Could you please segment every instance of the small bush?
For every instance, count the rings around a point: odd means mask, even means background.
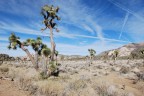
[[[102,83],[100,84],[95,86],[94,88],[99,96],[118,96],[118,92],[116,91],[115,86],[110,85],[112,86]]]
[[[120,73],[127,74],[130,70],[130,68],[126,67],[123,66],[120,70]]]
[[[144,82],[138,82],[137,85],[137,89],[141,91],[143,93],[144,93],[143,89],[144,91]]]
[[[49,96],[61,96],[63,89],[63,87],[59,81],[43,80],[45,81],[40,81],[35,84],[37,85],[39,89],[38,90],[40,94],[40,96],[42,95]]]
[[[40,72],[40,75],[41,79],[47,79],[49,77],[46,73],[45,75],[45,72]]]
[[[138,80],[140,80],[144,81],[144,72],[137,72],[136,74],[138,78]]]
[[[78,80],[77,80],[73,82],[72,81],[69,85],[69,89],[74,91],[78,91],[79,89],[83,89],[87,87],[87,85],[85,81],[80,79]]]

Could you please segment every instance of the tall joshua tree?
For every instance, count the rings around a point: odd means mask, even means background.
[[[97,52],[93,49],[88,49],[90,56],[90,64],[92,64],[93,59],[96,53]]]
[[[19,40],[21,38],[19,37],[18,37],[13,33],[12,32],[9,38],[9,44],[8,49],[12,49],[16,50],[18,46],[20,48],[27,54],[31,61],[34,66],[35,63],[34,58],[32,56],[28,50],[28,49],[25,48],[26,45]]]
[[[51,49],[51,61],[54,61],[55,47],[56,47],[53,36],[53,29],[56,29],[57,33],[58,32],[60,31],[56,28],[54,27],[57,25],[54,21],[56,17],[57,20],[61,20],[60,19],[57,15],[58,11],[59,11],[59,7],[55,8],[54,9],[53,5],[50,6],[46,5],[42,7],[42,9],[41,14],[42,14],[44,19],[43,23],[45,24],[45,28],[44,29],[40,29],[43,31],[47,29],[47,27],[50,31],[50,35]]]

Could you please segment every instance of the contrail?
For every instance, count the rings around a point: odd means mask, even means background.
[[[144,18],[138,14],[131,10],[125,7],[120,4],[115,2],[112,0],[108,0],[109,2],[120,8],[125,11],[126,11],[131,14],[138,18],[139,19],[144,22]]]
[[[82,35],[72,34],[68,34],[69,36],[74,37],[80,37],[87,38],[100,39],[101,40],[102,39],[108,41],[121,42],[125,42],[130,43],[132,42],[121,40],[113,39],[101,37],[96,36],[92,36]],[[60,33],[58,34],[54,34],[58,36],[63,35],[68,35],[64,33]],[[44,35],[42,36],[50,36],[46,34]]]
[[[124,22],[122,26],[121,31],[119,36],[119,40],[121,38],[123,31],[124,28],[129,16],[129,12],[127,12],[125,18],[124,17]]]

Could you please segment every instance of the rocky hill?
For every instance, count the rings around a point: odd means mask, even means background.
[[[99,54],[98,57],[103,57],[108,56],[109,57],[113,54],[115,50],[118,51],[119,54],[118,55],[119,58],[127,57],[131,57],[132,54],[135,55],[136,58],[143,58],[144,57],[141,53],[140,55],[140,50],[144,50],[144,42],[142,43],[132,43],[128,44],[116,49],[106,51]]]
[[[15,58],[10,56],[6,54],[0,54],[0,60],[5,61],[10,61],[15,60]]]

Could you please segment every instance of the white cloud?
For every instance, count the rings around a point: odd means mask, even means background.
[[[70,24],[69,23],[73,24],[71,23],[75,24],[73,25],[87,31],[92,32],[90,33],[96,32],[98,37],[103,41],[104,35],[103,37],[103,33],[102,35],[103,31],[102,27],[98,24],[97,24],[95,19],[91,19],[95,17],[93,14],[89,15],[92,11],[93,10],[91,10],[84,5],[83,4],[83,3],[79,1],[81,0],[67,0],[64,2],[62,2],[62,0],[55,2],[56,4],[54,5],[59,5],[61,9],[59,10],[62,10],[60,15],[64,18],[62,18],[66,23]]]

